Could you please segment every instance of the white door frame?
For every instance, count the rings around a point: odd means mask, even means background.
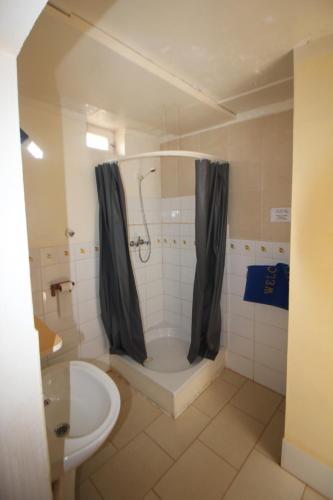
[[[13,500],[52,500],[50,473],[42,392],[38,337],[34,327],[30,280],[28,247],[19,127],[18,94],[16,66],[16,58],[25,40],[46,3],[46,0],[0,0],[0,182],[0,274],[1,278],[0,297],[0,435],[1,448],[0,461],[0,497]]]

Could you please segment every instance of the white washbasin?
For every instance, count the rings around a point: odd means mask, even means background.
[[[43,370],[42,375],[44,400],[52,480],[57,479],[67,472],[77,467],[97,450],[105,440],[111,431],[117,420],[120,408],[120,398],[118,390],[112,379],[101,370],[93,365],[80,361],[71,361],[52,366]],[[59,430],[65,432],[59,438]],[[58,436],[55,430],[58,429]]]

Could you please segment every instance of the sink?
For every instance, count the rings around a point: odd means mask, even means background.
[[[60,363],[43,370],[42,375],[45,413],[51,468],[52,481],[58,479],[69,471],[75,469],[98,449],[110,433],[116,422],[120,408],[120,398],[118,390],[112,379],[101,370],[93,365],[82,361],[69,361],[71,362]]]

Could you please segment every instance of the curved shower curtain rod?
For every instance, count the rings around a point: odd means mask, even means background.
[[[157,151],[135,155],[126,156],[114,158],[112,161],[126,161],[142,159],[148,158],[169,157],[184,157],[197,159],[204,160],[208,160],[216,162],[225,162],[217,157],[213,155],[190,151],[176,150],[166,150],[164,151]]]

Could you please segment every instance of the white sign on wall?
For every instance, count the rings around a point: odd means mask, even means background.
[[[291,208],[271,208],[271,216],[270,218],[271,222],[290,222],[291,218]]]

